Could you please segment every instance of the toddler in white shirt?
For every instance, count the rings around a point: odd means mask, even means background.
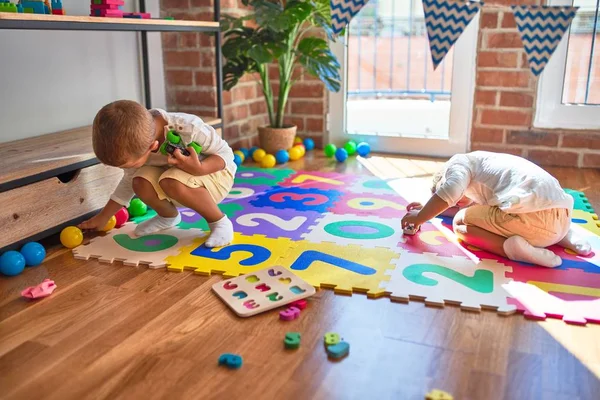
[[[546,247],[557,243],[586,256],[592,251],[588,243],[576,237],[570,228],[573,200],[561,187],[558,181],[543,169],[527,160],[513,155],[478,151],[455,155],[446,163],[442,171],[434,177],[431,199],[423,206],[418,203],[410,203],[407,214],[402,220],[402,228],[413,227],[417,229],[423,223],[455,207],[459,209],[454,217],[453,226],[455,234],[463,241],[480,248],[516,261],[526,262],[547,267],[558,267],[562,260]]]

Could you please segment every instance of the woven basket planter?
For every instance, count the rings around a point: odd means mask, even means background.
[[[296,135],[297,127],[294,125],[290,126],[287,126],[283,128],[261,127],[258,128],[260,145],[268,154],[274,154],[280,149],[289,150],[293,145],[294,139]]]

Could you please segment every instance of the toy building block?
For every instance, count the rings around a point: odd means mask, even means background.
[[[51,11],[53,15],[65,15],[65,13],[63,7],[62,0],[51,0]]]
[[[34,1],[30,0],[28,1],[21,1],[19,4],[22,6],[25,13],[46,14],[50,14],[50,11],[48,6],[42,1]]]
[[[90,7],[90,16],[109,17],[123,17],[124,13],[121,6],[125,5],[123,0],[92,0]]]
[[[147,19],[151,19],[151,14],[149,13],[140,13],[137,12],[133,13],[124,13],[123,16],[125,18],[130,18]]]
[[[16,4],[11,3],[8,1],[0,1],[0,12],[18,13],[18,8]]]

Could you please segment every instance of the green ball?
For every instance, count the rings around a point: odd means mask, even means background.
[[[344,148],[347,151],[348,155],[352,155],[356,153],[356,149],[357,145],[355,141],[352,140],[345,143]]]
[[[130,204],[128,208],[129,215],[132,217],[139,217],[145,215],[147,212],[147,205],[139,199],[135,198],[135,199],[131,200]]]
[[[324,151],[325,155],[330,158],[333,157],[337,149],[337,147],[333,144],[329,144],[325,146]]]

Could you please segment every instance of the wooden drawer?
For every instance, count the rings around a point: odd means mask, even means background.
[[[81,169],[75,173],[66,174],[23,186],[0,193],[0,204],[4,205],[0,211],[0,224],[1,228],[0,243],[1,248],[53,228],[101,208],[105,205],[122,175],[122,170],[99,164]],[[68,182],[61,182],[70,178]]]

